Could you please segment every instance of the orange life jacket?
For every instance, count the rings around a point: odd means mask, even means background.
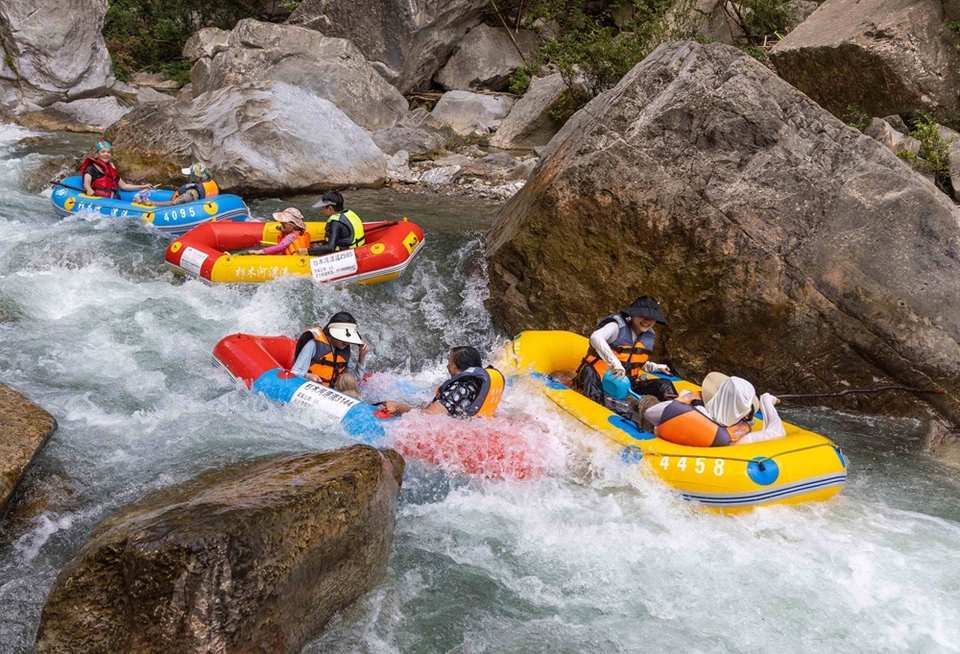
[[[484,417],[493,417],[501,399],[505,382],[503,374],[493,367],[482,368],[476,367],[471,367],[453,376],[438,388],[435,397],[456,381],[465,378],[474,378],[480,380],[481,388],[477,397],[466,409],[464,413],[465,417],[479,416]]]
[[[291,242],[284,251],[283,255],[295,255],[299,249],[305,249],[309,248],[311,240],[308,232],[304,231]]]
[[[628,324],[620,314],[613,314],[600,321],[595,330],[600,329],[610,322],[616,322],[619,329],[617,337],[610,345],[613,352],[623,365],[628,377],[634,380],[639,380],[644,371],[643,366],[650,358],[654,345],[655,333],[652,329],[641,333],[635,338]],[[606,364],[591,345],[577,370],[586,365],[592,366],[601,378],[608,368]]]
[[[678,444],[698,447],[725,446],[737,442],[752,430],[746,422],[741,421],[730,427],[725,427],[714,421],[698,410],[692,405],[693,401],[702,404],[699,393],[685,397],[672,400],[661,414],[661,423],[655,427],[655,434],[664,440]]]
[[[333,348],[322,328],[317,327],[304,331],[299,340],[295,351],[294,362],[302,349],[303,344],[311,339],[316,340],[316,350],[308,371],[319,377],[322,385],[333,388],[339,376],[347,371],[350,354],[349,347],[341,349]]]
[[[191,189],[196,189],[199,194],[199,199],[204,199],[214,197],[219,195],[219,188],[215,181],[209,180],[198,184],[193,182],[180,186],[172,198],[174,200]]]

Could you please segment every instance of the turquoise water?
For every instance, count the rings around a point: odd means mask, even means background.
[[[483,480],[408,458],[388,579],[337,618],[307,652],[856,652],[951,652],[960,648],[960,468],[919,454],[919,424],[805,408],[785,411],[786,418],[836,439],[850,460],[850,482],[831,503],[763,509],[737,518],[701,513],[606,449],[601,439],[553,412],[531,385],[511,386],[502,413],[539,446],[544,475],[529,482]],[[341,309],[355,313],[374,348],[369,367],[429,392],[444,376],[444,354],[449,347],[471,342],[493,357],[509,335],[498,333],[483,306],[487,291],[480,241],[498,206],[387,191],[347,192],[348,204],[366,219],[410,217],[426,228],[424,253],[397,282],[338,290],[292,279],[254,286],[212,286],[173,278],[162,261],[167,239],[144,225],[91,215],[57,221],[46,197],[23,191],[22,173],[52,155],[88,144],[82,136],[53,135],[41,151],[15,145],[28,131],[0,124],[0,381],[19,389],[56,416],[61,426],[28,473],[10,513],[0,524],[0,652],[30,652],[46,594],[59,571],[103,518],[130,502],[206,470],[263,454],[331,448],[350,443],[343,431],[239,390],[209,359],[213,344],[230,332],[293,334]],[[288,203],[267,199],[251,205],[261,220]],[[306,209],[314,197],[288,201]]]

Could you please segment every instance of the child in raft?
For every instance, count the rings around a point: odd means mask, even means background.
[[[259,249],[250,250],[247,254],[260,255],[275,255],[284,254],[289,255],[296,254],[299,249],[309,247],[310,239],[302,214],[298,209],[290,207],[273,214],[273,218],[280,223],[283,236],[277,244]]]

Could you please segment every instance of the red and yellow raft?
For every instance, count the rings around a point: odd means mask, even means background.
[[[230,252],[276,244],[281,236],[281,226],[279,222],[257,223],[210,222],[199,225],[169,245],[165,257],[168,265],[174,272],[218,283],[233,282],[263,282],[287,275],[309,276],[318,282],[352,282],[374,284],[398,278],[423,247],[424,235],[420,226],[404,220],[364,223],[366,245],[321,256],[233,254]],[[314,243],[324,240],[325,223],[307,222],[308,231]]]

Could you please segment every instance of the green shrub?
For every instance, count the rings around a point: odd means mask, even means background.
[[[520,96],[524,95],[528,89],[532,79],[539,72],[539,66],[535,64],[531,66],[522,66],[518,67],[512,76],[510,82],[509,91],[514,94]]]
[[[753,46],[741,46],[740,50],[754,58],[763,63],[767,62],[769,58],[767,54],[763,49]]]
[[[921,111],[913,123],[910,135],[919,140],[921,145],[917,155],[907,151],[900,151],[899,156],[910,163],[914,168],[933,175],[936,186],[947,195],[953,197],[954,191],[950,178],[949,155],[949,146],[953,141],[945,141],[941,136],[937,128],[937,123],[932,115]]]
[[[857,104],[850,104],[847,107],[842,119],[846,124],[862,132],[866,129],[871,120],[870,116],[861,110]]]

